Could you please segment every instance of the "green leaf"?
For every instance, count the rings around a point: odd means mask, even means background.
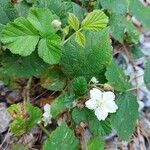
[[[61,71],[56,68],[53,68],[49,70],[43,75],[42,74],[41,81],[41,86],[46,89],[50,90],[59,91],[63,90],[64,86],[65,88],[66,82],[66,81]]]
[[[66,108],[65,105],[65,103],[64,102],[67,96],[67,93],[65,93],[61,95],[54,100],[51,105],[51,109],[52,117],[55,118]]]
[[[107,119],[104,121],[100,121],[94,116],[90,118],[89,123],[89,128],[91,132],[94,136],[99,136],[99,137],[107,135],[111,133],[112,129],[111,128],[111,124],[109,119]]]
[[[80,98],[74,95],[70,95],[72,96],[67,96],[64,101],[64,104],[66,108],[73,108],[74,106],[73,107],[73,102],[78,100]]]
[[[104,150],[104,141],[102,139],[95,137],[91,139],[90,139],[87,144],[87,150]]]
[[[14,7],[10,1],[11,0],[0,0],[0,13],[1,11],[0,20],[0,32],[2,30],[5,25],[9,22],[14,20],[14,19],[18,17],[16,9]]]
[[[127,12],[129,3],[128,0],[99,0],[101,4],[104,9],[107,9],[115,13],[124,14]],[[135,5],[134,6],[135,8]]]
[[[72,112],[72,117],[73,121],[77,124],[81,124],[79,123],[87,121],[87,118],[89,114],[87,110],[87,109],[84,108],[82,109],[75,107]]]
[[[52,132],[50,136],[44,143],[43,150],[71,150],[69,149],[74,150],[78,150],[79,148],[79,142],[77,138],[75,136],[72,130],[70,129],[69,128],[65,123],[63,123],[57,128],[56,129],[56,130]]]
[[[145,67],[144,78],[145,83],[147,88],[150,90],[150,59],[148,59],[148,60]]]
[[[149,7],[145,7],[139,0],[131,0],[130,2],[129,9],[129,13],[135,17],[138,21],[140,21],[145,28],[150,29],[150,18],[149,20],[150,13],[150,9]]]
[[[85,94],[87,90],[87,85],[88,87],[86,79],[84,78],[86,77],[81,77],[83,76],[79,77],[78,77],[73,80],[72,85],[73,90],[75,94],[76,95],[81,96]]]
[[[69,14],[68,23],[75,31],[79,30],[79,20],[78,19],[74,14],[70,13]]]
[[[51,24],[53,20],[57,19],[59,18],[47,9],[45,8],[32,8],[29,13],[29,14],[27,18],[34,27],[35,28],[37,29],[42,37],[46,37],[50,35],[52,35],[50,34],[56,32],[56,31],[52,26]]]
[[[136,97],[132,94],[132,93],[128,92],[120,95],[119,96],[117,100],[118,109],[116,113],[112,114],[111,122],[113,127],[116,129],[118,136],[124,140],[129,140],[133,133],[135,128],[136,121],[138,118],[138,105]]]
[[[2,62],[3,70],[4,73],[9,76],[13,76],[20,77],[29,78],[33,76],[38,76],[45,71],[48,67],[48,65],[41,60],[38,56],[36,52],[32,53],[30,56],[22,57],[18,56],[20,55],[14,55],[10,53],[8,53],[8,52],[4,54]]]
[[[27,150],[27,148],[22,145],[12,145],[14,146],[10,149],[13,150]]]
[[[61,40],[59,36],[54,33],[55,34],[52,34],[46,38],[42,38],[39,42],[38,49],[38,53],[39,55],[46,63],[51,64],[55,64],[59,63],[61,57],[61,53],[60,46]]]
[[[38,32],[31,24],[28,20],[22,17],[18,17],[14,22],[8,23],[4,29],[2,31],[2,35],[1,40],[2,42],[12,53],[17,54],[24,56],[28,56],[29,55],[34,51],[39,40]]]
[[[112,53],[111,55],[112,48],[110,42],[109,35],[109,31],[110,30],[106,29],[99,32],[94,33],[90,32],[86,32],[85,34],[86,40],[88,42],[86,42],[84,47],[79,46],[81,45],[76,44],[76,42],[74,39],[74,37],[65,44],[62,48],[62,58],[60,63],[62,67],[63,71],[67,76],[71,78],[75,76],[76,77],[80,76],[84,76],[91,79],[94,76],[100,76],[104,71],[106,66],[110,63],[112,58]]]
[[[75,34],[75,41],[80,45],[83,47],[84,47],[86,40],[85,36],[84,35],[84,34],[79,31],[76,31]]]
[[[108,22],[108,17],[100,10],[95,10],[93,11],[86,16],[86,17],[82,22],[81,27],[85,30],[98,31],[106,27]]]
[[[122,92],[125,91],[130,88],[130,84],[128,83],[128,79],[127,77],[118,65],[113,61],[111,63],[107,68],[107,70],[105,74],[108,81],[108,85],[109,84],[113,87],[114,87],[115,90],[118,91]]]
[[[31,3],[31,4],[36,2],[38,0],[26,0],[27,3]]]

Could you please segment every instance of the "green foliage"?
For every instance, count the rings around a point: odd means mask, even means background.
[[[95,137],[95,138],[90,139],[87,144],[87,150],[104,150],[104,141],[103,143],[102,139],[98,138]]]
[[[79,31],[78,31],[76,32],[75,33],[75,41],[80,45],[83,47],[84,47],[86,40],[85,36],[84,35],[84,34]]]
[[[112,114],[111,122],[113,127],[116,129],[117,133],[118,134],[120,138],[127,141],[132,135],[134,131],[135,127],[136,121],[138,118],[138,105],[136,97],[130,92],[120,94],[117,100],[118,109],[116,113],[114,114]]]
[[[74,79],[72,83],[72,87],[75,94],[75,95],[80,96],[84,95],[87,90],[87,82],[85,78],[83,77],[78,77]]]
[[[93,11],[87,15],[85,19],[82,21],[81,28],[85,30],[98,31],[106,27],[108,22],[108,17],[100,10],[95,10]]]
[[[86,40],[87,41],[84,47],[81,46],[77,44],[73,38],[71,39],[63,46],[62,51],[62,58],[60,63],[62,67],[64,73],[69,77],[73,77],[84,76],[88,78],[92,78],[94,76],[100,75],[104,70],[106,67],[110,62],[112,58],[111,52],[112,48],[110,44],[109,33],[108,34],[109,30],[107,29],[106,29],[99,32],[92,33],[90,32],[85,32]]]
[[[144,78],[145,83],[148,89],[150,90],[150,59],[148,59],[148,60],[145,67]]]
[[[63,150],[70,150],[71,147],[71,150],[77,150],[79,148],[79,144],[78,140],[74,135],[74,134],[70,128],[69,130],[69,127],[64,123],[62,123],[57,129],[52,132],[49,138],[45,141],[44,145],[43,150],[58,150],[56,149]]]
[[[10,106],[7,110],[11,117],[12,117],[13,121],[10,125],[11,126],[9,126],[12,132],[15,136],[19,136],[23,134],[34,127],[34,125],[40,121],[41,119],[42,112],[41,111],[38,107],[33,107],[31,104],[27,103],[25,105],[21,104],[17,103],[19,104],[14,104]]]
[[[79,20],[78,19],[74,14],[70,13],[69,12],[68,23],[75,31],[79,30]]]
[[[129,85],[127,76],[125,76],[124,72],[119,67],[113,60],[111,63],[107,68],[107,70],[105,74],[108,81],[108,85],[109,84],[113,87],[114,87],[115,90],[118,91],[122,92],[128,90],[130,87],[130,83]]]
[[[22,145],[16,145],[12,147],[11,150],[27,150],[27,148]]]

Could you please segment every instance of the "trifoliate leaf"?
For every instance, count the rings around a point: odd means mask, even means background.
[[[39,42],[38,49],[38,53],[39,55],[46,63],[51,64],[55,64],[59,63],[61,57],[61,53],[60,46],[61,41],[60,37],[57,34],[53,33],[55,34],[50,33],[52,34],[46,38],[42,38]]]
[[[119,95],[118,99],[115,101],[117,101],[118,109],[116,113],[112,114],[111,122],[113,127],[116,129],[117,133],[121,139],[122,138],[124,140],[128,140],[130,139],[134,131],[135,127],[136,121],[138,118],[138,105],[136,97],[131,93],[129,92],[125,93],[124,93],[120,95]]]
[[[1,11],[0,20],[0,32],[2,30],[5,25],[11,21],[12,21],[16,18],[18,17],[17,11],[16,10],[10,1],[11,0],[0,0],[0,13]]]
[[[87,144],[87,150],[104,150],[104,142],[101,138],[95,137],[91,139],[90,139]]]
[[[104,72],[105,67],[111,62],[112,58],[112,53],[111,55],[112,48],[110,42],[109,34],[109,30],[107,29],[95,33],[87,32],[85,33],[86,41],[85,45],[86,46],[82,47],[75,42],[74,37],[71,39],[63,46],[62,51],[62,58],[60,63],[62,67],[64,73],[69,77],[73,77],[84,76],[90,79],[94,76],[100,76],[100,74]]]
[[[128,79],[126,75],[125,77],[125,75],[119,66],[113,61],[111,63],[107,68],[107,70],[105,74],[108,81],[108,85],[109,84],[117,91],[121,91],[121,92],[125,91],[130,88],[130,84],[128,83]]]
[[[47,9],[45,8],[32,8],[29,13],[28,17],[27,18],[30,22],[39,32],[42,37],[46,37],[52,33],[56,32],[54,28],[53,28],[51,24],[54,19],[58,19],[59,18]]]
[[[75,34],[75,41],[80,45],[83,47],[84,47],[86,40],[85,36],[84,35],[84,34],[79,31],[76,31]]]
[[[62,123],[57,129],[52,132],[50,136],[44,143],[43,150],[71,150],[69,149],[74,150],[78,150],[79,148],[79,142],[77,138],[75,136],[72,130],[70,129],[69,128],[65,123]]]
[[[74,14],[70,13],[69,12],[68,23],[75,31],[79,30],[79,20],[78,19]]]
[[[38,32],[31,24],[28,20],[22,17],[18,17],[14,22],[8,23],[4,29],[2,31],[2,35],[1,40],[2,42],[12,53],[17,54],[24,56],[28,56],[29,55],[34,51],[37,44],[39,40],[39,37]]]
[[[65,93],[61,95],[54,100],[51,105],[51,109],[52,117],[55,118],[60,114],[58,113],[61,113],[66,107],[64,102],[67,96],[67,93]]]
[[[130,2],[129,9],[129,13],[135,17],[138,21],[140,21],[145,28],[150,29],[150,18],[149,20],[150,13],[150,9],[149,7],[145,7],[139,0],[131,0]]]
[[[129,3],[128,0],[99,0],[101,4],[104,9],[107,9],[115,13],[124,14],[127,12]]]
[[[150,59],[148,59],[148,60],[145,67],[144,78],[145,83],[147,88],[150,90]]]
[[[54,91],[59,91],[63,90],[64,86],[65,88],[66,81],[61,71],[55,68],[48,70],[43,76],[42,74],[41,81],[41,86],[46,89]]]
[[[38,76],[47,69],[48,65],[41,60],[43,59],[40,59],[36,52],[32,53],[30,56],[22,57],[18,56],[20,55],[15,55],[7,52],[7,53],[4,54],[2,62],[3,70],[4,73],[9,76],[13,76],[20,77],[29,78],[34,76]]]
[[[87,90],[87,85],[88,87],[86,79],[84,78],[86,77],[81,77],[83,76],[79,77],[78,77],[73,80],[72,85],[73,90],[75,94],[76,95],[81,96],[85,94]]]
[[[99,10],[95,10],[93,11],[87,15],[85,19],[82,21],[81,26],[84,30],[98,31],[106,27],[108,22],[108,18],[104,13],[103,11]]]

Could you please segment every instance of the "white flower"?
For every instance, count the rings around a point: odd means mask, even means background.
[[[44,111],[42,120],[44,121],[44,126],[48,126],[46,125],[53,123],[51,121],[52,117],[51,112],[51,105],[47,104],[44,106]]]
[[[91,83],[92,81],[95,85],[96,84],[100,82],[94,77],[92,77],[91,79]]]
[[[61,26],[61,22],[58,20],[53,20],[51,24],[54,28],[60,28]]]
[[[108,115],[108,113],[112,113],[116,112],[116,111],[118,108],[117,104],[116,106],[114,99],[115,101],[115,96],[113,92],[107,91],[109,92],[103,92],[96,88],[92,88],[94,89],[90,90],[90,98],[92,99],[87,100],[85,104],[87,108],[95,111],[95,115],[97,116],[98,120],[105,120]]]

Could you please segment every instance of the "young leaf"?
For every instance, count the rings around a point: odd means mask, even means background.
[[[80,96],[84,95],[87,89],[87,82],[85,78],[86,77],[81,77],[83,76],[79,77],[78,77],[73,80],[72,85],[73,90],[76,95]]]
[[[1,40],[2,42],[12,53],[17,54],[24,56],[28,56],[29,55],[34,51],[37,44],[39,40],[39,37],[38,32],[31,24],[28,20],[22,17],[18,17],[14,22],[8,23],[4,29],[2,31],[2,35]]]
[[[76,31],[75,34],[75,41],[80,45],[83,47],[84,47],[86,39],[84,35],[84,34],[79,31]]]
[[[79,148],[79,142],[77,138],[75,136],[72,130],[70,129],[69,128],[65,123],[63,123],[57,128],[56,129],[56,130],[52,132],[50,136],[44,143],[43,150],[70,150],[71,147],[71,150],[78,150]]]
[[[87,150],[104,150],[104,141],[100,138],[95,137],[91,139],[90,139],[87,144]]]
[[[124,72],[119,67],[113,60],[111,63],[107,68],[107,70],[105,74],[108,81],[108,85],[109,83],[113,88],[114,86],[115,90],[123,92],[124,91],[125,91],[130,88],[130,83],[129,85],[127,76],[125,76]]]
[[[61,41],[60,37],[57,34],[53,33],[55,34],[50,33],[52,34],[46,38],[42,38],[39,42],[38,49],[38,53],[39,55],[46,63],[51,64],[55,64],[59,63],[61,57],[61,53],[60,46]]]
[[[79,20],[78,19],[74,14],[70,13],[69,14],[68,22],[71,27],[76,31],[80,30],[79,29]]]
[[[129,139],[132,135],[134,131],[135,127],[136,121],[138,118],[138,104],[136,98],[132,93],[128,92],[120,95],[117,100],[118,109],[116,113],[112,114],[111,122],[113,127],[116,129],[118,135],[124,140],[129,140]]]
[[[87,15],[85,19],[83,20],[81,25],[82,29],[86,30],[97,31],[98,31],[106,27],[108,22],[108,17],[100,10],[95,10],[93,11]]]
[[[145,83],[147,88],[150,90],[150,59],[148,59],[148,60],[145,67],[144,78]]]

